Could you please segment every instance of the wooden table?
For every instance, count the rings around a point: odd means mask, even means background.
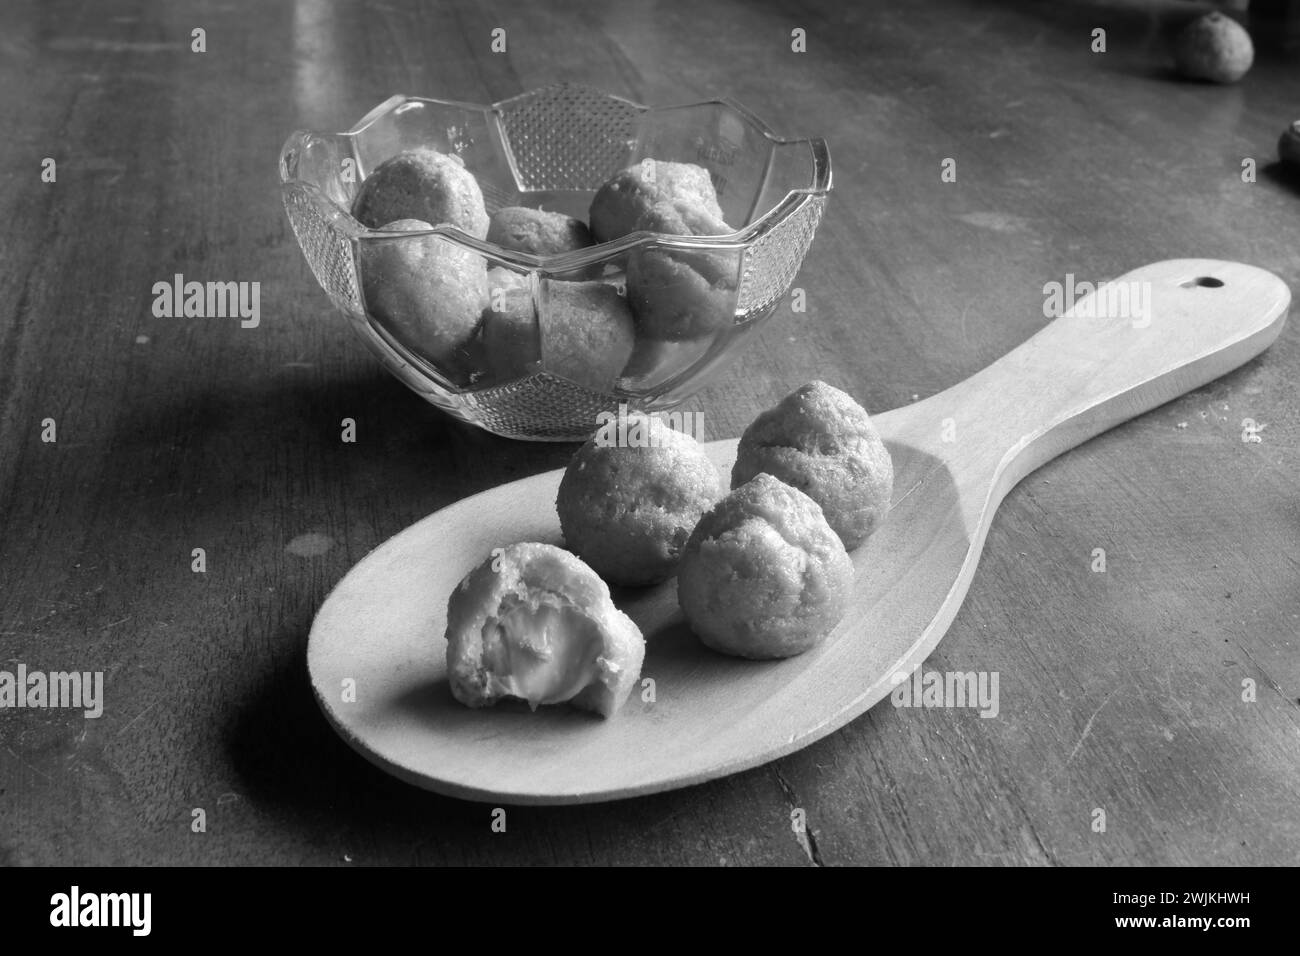
[[[1044,326],[1044,283],[1112,277],[1144,262],[1190,255],[1244,260],[1295,281],[1300,272],[1300,186],[1275,167],[1277,134],[1300,112],[1300,62],[1265,53],[1238,87],[1181,84],[1166,73],[1161,33],[1189,4],[702,2],[440,2],[229,4],[54,0],[0,11],[0,126],[6,131],[0,235],[0,667],[105,672],[104,712],[0,709],[0,863],[1257,864],[1300,860],[1300,400],[1300,331],[1293,325],[1267,354],[1234,374],[1081,447],[1028,478],[1003,504],[964,608],[926,669],[999,672],[1000,714],[878,707],[840,732],[777,763],[692,789],[602,806],[510,809],[507,833],[492,833],[489,807],[436,797],[390,779],[353,754],[325,724],[308,690],[303,651],[313,614],[332,585],[370,549],[424,514],[486,487],[565,464],[572,446],[512,443],[453,423],[381,372],[313,281],[280,208],[275,157],[293,128],[343,129],[394,91],[486,102],[565,80],[659,104],[731,95],[788,135],[823,134],[831,145],[836,189],[801,276],[808,312],[780,314],[693,408],[704,410],[709,438],[736,436],[756,412],[812,377],[847,388],[876,412],[931,394],[967,377]],[[154,318],[151,287],[179,272],[195,280],[260,281],[262,321]],[[340,442],[342,418],[356,419],[358,442]],[[792,831],[794,809],[806,811],[808,839]],[[495,27],[507,30],[507,53],[490,51]],[[807,53],[791,52],[792,29],[806,30]],[[943,159],[956,159],[957,182],[940,182]],[[1096,27],[1107,30],[1107,52],[1089,50]],[[205,29],[206,53],[191,52],[193,29]],[[44,158],[56,160],[57,181],[41,182]],[[1255,160],[1257,181],[1243,182],[1243,159]],[[1261,441],[1242,441],[1248,417]]]

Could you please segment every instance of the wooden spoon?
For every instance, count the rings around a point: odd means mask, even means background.
[[[1282,280],[1258,268],[1224,261],[1176,260],[1146,266],[1115,280],[1151,294],[1147,318],[1091,318],[1084,302],[982,372],[932,397],[874,418],[893,457],[896,475],[893,506],[881,529],[855,553],[856,593],[847,617],[822,646],[788,661],[754,662],[724,657],[703,647],[686,628],[676,602],[675,581],[644,591],[616,592],[616,601],[638,622],[648,642],[642,689],[609,721],[564,705],[531,712],[520,702],[473,711],[452,700],[444,672],[446,599],[462,576],[499,546],[525,540],[562,543],[554,506],[560,470],[504,485],[447,507],[406,529],[369,554],[335,587],[315,619],[307,649],[311,679],[324,713],[347,742],[372,762],[410,783],[452,796],[508,804],[556,804],[611,800],[695,784],[761,764],[808,745],[854,719],[891,692],[897,676],[909,674],[932,652],[957,612],[973,576],[994,511],[1009,489],[1033,469],[1090,437],[1210,381],[1265,350],[1283,328],[1291,294]],[[706,446],[718,467],[728,474],[737,443],[731,439]]]

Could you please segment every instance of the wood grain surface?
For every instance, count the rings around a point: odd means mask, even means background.
[[[437,2],[232,4],[32,1],[0,7],[0,118],[5,132],[0,238],[0,667],[105,672],[103,717],[65,710],[0,710],[0,863],[1227,864],[1300,860],[1300,475],[1297,325],[1243,369],[1080,447],[1027,478],[1001,505],[964,607],[926,669],[1000,673],[1000,716],[983,720],[974,709],[876,709],[826,739],[777,763],[695,788],[601,806],[507,809],[507,832],[492,832],[490,806],[437,797],[389,778],[349,751],[320,716],[305,676],[305,635],[326,592],[371,548],[420,517],[476,491],[564,464],[570,447],[512,443],[454,424],[382,373],[315,285],[280,208],[274,158],[295,127],[343,129],[394,91],[484,102],[564,79],[657,104],[731,95],[785,134],[827,137],[836,187],[800,279],[808,311],[780,313],[717,383],[694,400],[710,438],[736,437],[757,411],[812,377],[849,389],[874,413],[934,394],[980,369],[1045,326],[1044,283],[1109,278],[1139,263],[1190,255],[1251,262],[1294,284],[1300,273],[1300,183],[1276,166],[1275,140],[1300,109],[1300,61],[1261,48],[1254,70],[1234,88],[1182,83],[1169,76],[1164,41],[1170,25],[1200,8],[1190,3],[817,2]],[[154,318],[151,286],[179,272],[192,279],[261,282],[261,321]],[[507,53],[490,52],[493,28],[507,29]],[[356,419],[357,443],[340,442],[342,418]],[[42,159],[57,160],[57,182],[41,182]],[[956,159],[957,182],[940,182],[943,159]],[[1089,50],[1096,27],[1107,30],[1107,53]],[[807,53],[790,51],[794,28],[807,31]],[[191,53],[191,30],[202,27],[208,51]],[[190,570],[196,547],[206,549],[206,573]],[[43,420],[56,420],[57,442],[41,441]]]

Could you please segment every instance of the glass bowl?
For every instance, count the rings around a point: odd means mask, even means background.
[[[810,245],[831,186],[830,156],[822,138],[783,140],[744,108],[725,99],[656,109],[581,87],[561,84],[486,106],[406,96],[391,96],[346,133],[294,132],[280,151],[283,202],[297,240],[320,285],[386,367],[419,395],[455,417],[506,437],[534,440],[583,441],[598,429],[601,414],[622,406],[649,411],[667,410],[701,389],[772,312],[788,291]],[[708,170],[731,234],[698,238],[642,231],[573,252],[542,257],[509,250],[444,223],[417,233],[365,228],[349,211],[366,176],[386,159],[417,146],[456,154],[479,183],[489,214],[505,206],[531,206],[586,220],[592,196],[614,173],[649,159],[693,163]],[[472,338],[448,352],[422,333],[420,320],[443,305],[425,301],[419,322],[393,302],[411,301],[401,279],[450,261],[490,275],[488,299]],[[449,302],[465,298],[454,287],[434,284]]]

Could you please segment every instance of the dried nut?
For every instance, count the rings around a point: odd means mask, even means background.
[[[1278,143],[1278,149],[1279,157],[1284,164],[1296,169],[1300,169],[1300,119],[1293,122],[1281,136]]]
[[[1249,33],[1237,22],[1217,11],[1197,19],[1184,28],[1174,40],[1174,58],[1177,71],[1185,77],[1220,83],[1233,83],[1245,75],[1253,63],[1254,51]]]

